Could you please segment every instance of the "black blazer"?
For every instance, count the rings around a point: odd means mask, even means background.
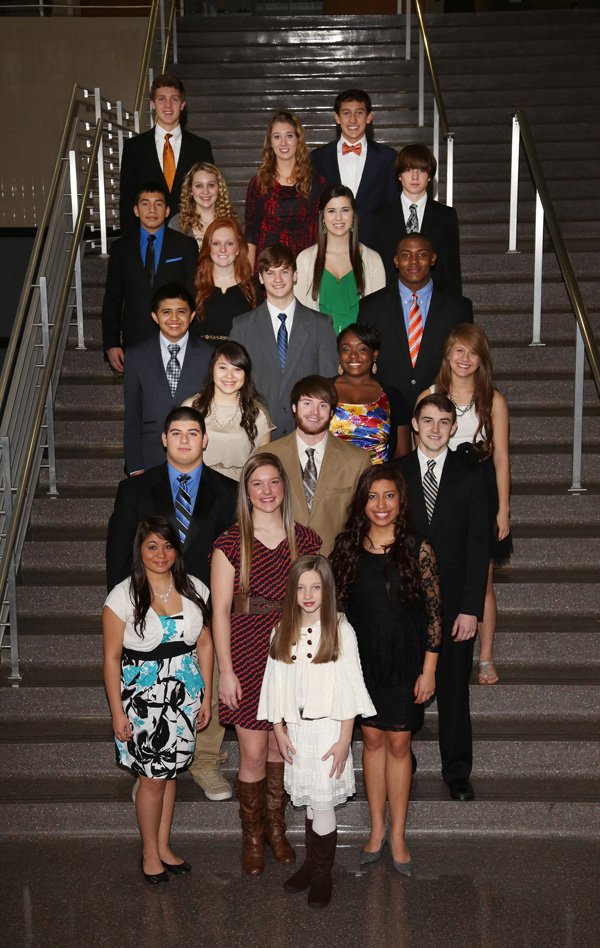
[[[372,140],[367,141],[367,155],[357,194],[355,195],[359,220],[359,235],[362,243],[375,248],[375,214],[398,195],[398,189],[394,172],[394,165],[397,155],[393,148]],[[341,184],[337,155],[337,142],[331,142],[314,150],[311,155],[312,164],[316,172],[326,178],[328,185]]]
[[[199,391],[206,381],[213,348],[196,336],[189,335],[178,385],[173,397],[171,393],[162,358],[159,333],[151,338],[126,350],[124,364],[124,400],[125,406],[124,447],[126,472],[146,470],[164,462],[165,454],[161,439],[165,417],[170,410],[182,404],[185,399]]]
[[[439,563],[443,599],[444,631],[450,631],[458,613],[482,616],[490,553],[490,527],[486,496],[480,467],[466,464],[450,450],[445,460],[431,523],[427,519],[420,468],[417,452],[413,451],[410,455],[393,462],[402,472],[407,484],[410,511],[416,533],[425,537],[432,544]]]
[[[152,319],[150,305],[153,292],[162,285],[173,282],[184,285],[194,297],[194,282],[198,252],[196,241],[165,226],[161,255],[155,273],[154,288],[150,287],[140,253],[139,233],[117,239],[111,245],[102,311],[103,346],[105,350],[114,347],[125,347],[139,343],[155,334],[159,329]]]
[[[425,206],[420,234],[430,240],[437,254],[437,262],[431,273],[434,283],[441,289],[458,294],[462,294],[458,217],[455,209],[442,204],[428,197]],[[378,211],[375,223],[375,242],[373,246],[381,256],[386,272],[386,277],[389,284],[395,283],[399,277],[393,262],[399,241],[407,236],[406,226],[400,197],[398,193],[393,202]]]
[[[141,475],[121,481],[118,487],[114,509],[109,521],[106,549],[107,587],[109,591],[118,583],[130,575],[133,540],[139,522],[142,518],[161,515],[167,517],[177,526],[166,462],[150,469]],[[236,482],[204,466],[192,517],[184,548],[186,570],[209,586],[210,581],[209,558],[214,540],[235,522],[235,506],[238,486]]]
[[[358,322],[368,324],[377,330],[382,338],[377,362],[379,383],[396,387],[403,395],[411,411],[420,393],[434,381],[440,366],[445,341],[452,328],[464,322],[473,322],[472,302],[467,298],[441,291],[434,285],[431,301],[416,364],[413,369],[409,353],[408,340],[399,292],[396,284],[382,289],[360,300]]]
[[[130,233],[136,230],[138,221],[133,211],[137,191],[147,183],[160,184],[166,189],[171,216],[179,212],[181,189],[184,176],[192,165],[198,162],[214,162],[210,141],[183,130],[181,147],[172,188],[169,192],[158,157],[155,141],[155,130],[153,128],[124,142],[120,173],[120,224],[122,234]]]

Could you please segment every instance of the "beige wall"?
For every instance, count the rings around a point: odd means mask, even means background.
[[[0,19],[0,80],[2,84],[4,109],[0,139],[0,227],[35,225],[43,209],[45,189],[50,179],[72,89],[74,82],[91,87],[99,86],[104,97],[121,99],[125,108],[132,108],[146,30],[146,18],[7,18]]]

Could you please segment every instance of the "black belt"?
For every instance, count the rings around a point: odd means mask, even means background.
[[[139,651],[126,647],[123,648],[122,657],[131,660],[159,660],[193,652],[197,646],[189,645],[182,641],[164,643],[149,651]]]

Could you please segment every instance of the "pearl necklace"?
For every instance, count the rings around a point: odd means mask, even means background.
[[[238,401],[229,415],[224,421],[218,418],[217,411],[220,407],[222,409],[230,406],[219,406],[213,401],[210,410],[210,419],[217,429],[223,430],[233,423],[236,419],[239,413],[241,419],[241,412],[239,403],[239,399]]]
[[[171,573],[170,579],[169,586],[166,593],[160,593],[151,588],[152,590],[153,596],[159,599],[166,604],[172,591],[173,587],[173,578]]]

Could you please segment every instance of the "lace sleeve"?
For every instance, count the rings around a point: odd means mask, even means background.
[[[430,544],[424,540],[421,545],[419,552],[419,564],[421,575],[421,584],[425,599],[425,605],[428,621],[426,650],[432,652],[439,652],[441,646],[442,632],[442,602],[438,562],[434,551]]]

